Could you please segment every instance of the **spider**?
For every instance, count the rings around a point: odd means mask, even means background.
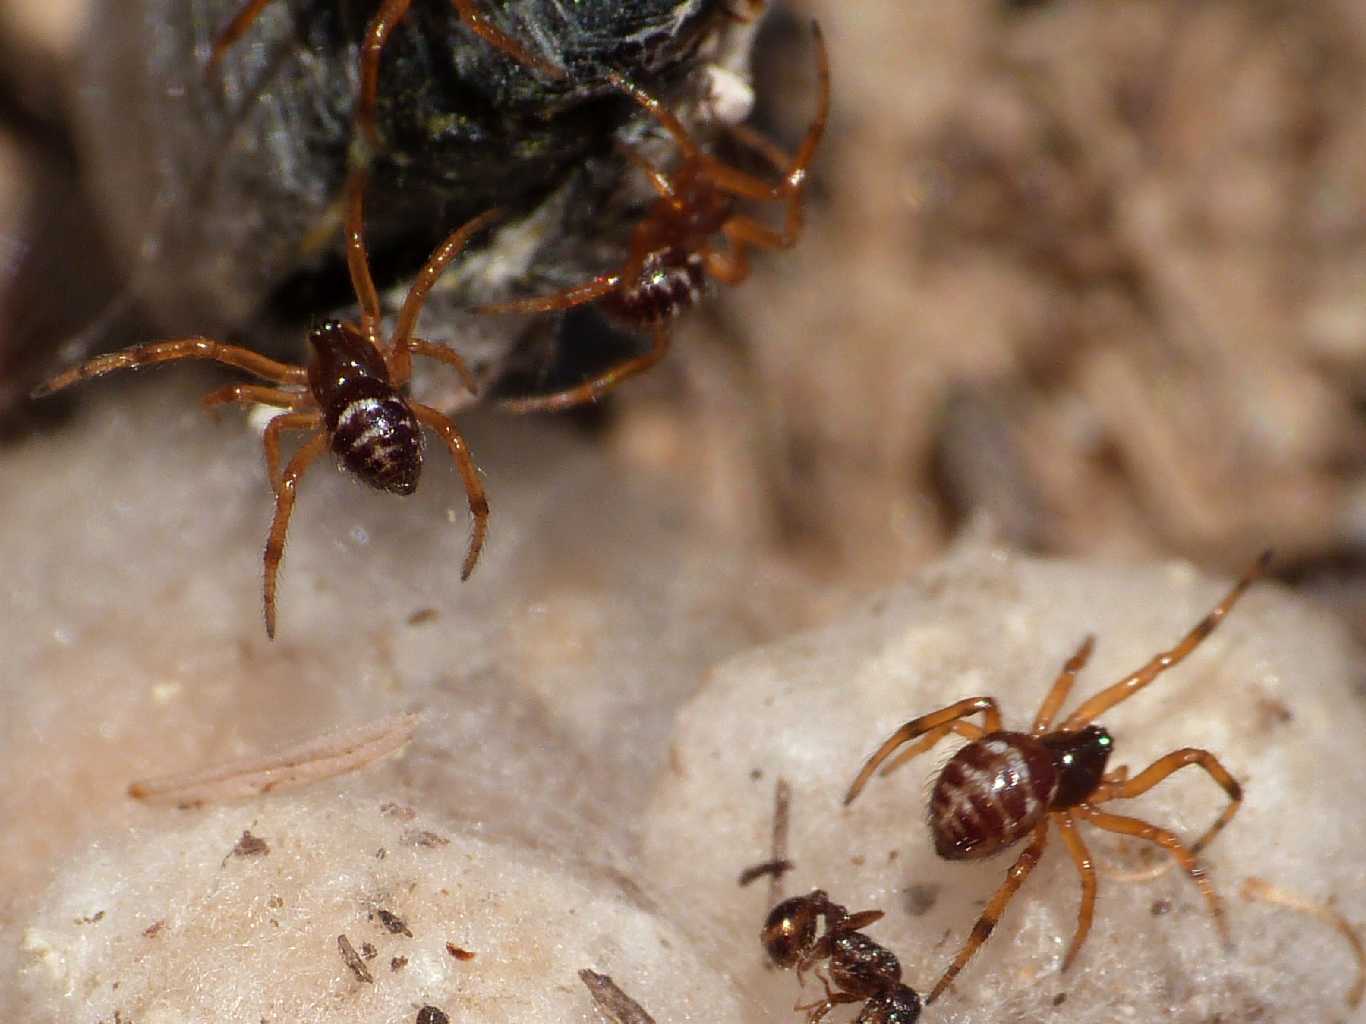
[[[373,145],[377,142],[376,115],[380,62],[383,50],[391,34],[406,14],[412,0],[383,0],[375,14],[367,25],[360,51],[360,70],[361,86],[356,109],[356,122],[365,140]],[[461,21],[472,31],[494,47],[524,66],[528,66],[553,79],[564,79],[566,71],[544,58],[531,53],[524,46],[495,27],[479,9],[476,0],[451,0]],[[248,0],[220,32],[213,43],[207,68],[212,73],[228,50],[241,39],[272,0]]]
[[[823,1000],[795,1008],[808,1011],[807,1024],[817,1024],[838,1004],[863,1002],[855,1024],[916,1024],[922,1003],[917,992],[901,982],[901,967],[895,955],[860,931],[885,916],[879,909],[851,913],[830,899],[825,891],[817,889],[804,896],[789,898],[772,907],[759,937],[771,961],[778,967],[795,969],[800,983],[804,972],[822,960],[829,960],[829,979],[821,978],[826,994]],[[817,935],[818,920],[824,920],[825,934]]]
[[[474,235],[503,214],[494,208],[465,223],[436,248],[411,285],[390,340],[381,340],[381,306],[370,272],[363,234],[364,173],[356,172],[348,182],[347,262],[362,314],[358,322],[325,321],[309,333],[310,358],[307,365],[286,365],[250,350],[199,336],[147,343],[96,358],[60,373],[32,393],[37,398],[113,371],[187,359],[206,359],[244,370],[274,385],[234,383],[204,396],[206,408],[229,403],[271,406],[285,410],[267,423],[263,438],[268,474],[275,496],[275,511],[264,554],[264,611],[267,636],[274,638],[276,626],[276,580],[299,480],[312,462],[329,446],[344,467],[372,487],[401,496],[415,492],[423,461],[422,425],[437,433],[447,445],[462,478],[474,524],[460,578],[467,579],[475,567],[485,538],[489,507],[468,447],[454,423],[439,411],[406,398],[400,391],[411,377],[413,354],[433,359],[452,367],[473,394],[477,383],[459,355],[452,349],[412,334],[428,291]],[[285,431],[311,432],[280,472],[280,435]]]
[[[946,763],[930,795],[929,822],[938,855],[948,860],[982,859],[1028,838],[1029,842],[974,926],[971,935],[925,1001],[933,1003],[989,937],[1005,908],[1043,855],[1050,821],[1056,824],[1081,878],[1082,898],[1076,929],[1061,968],[1065,971],[1073,963],[1091,927],[1097,883],[1092,860],[1076,826],[1080,819],[1107,831],[1147,840],[1165,848],[1199,888],[1226,946],[1230,940],[1221,902],[1197,857],[1231,819],[1242,801],[1241,786],[1209,751],[1189,747],[1169,753],[1130,779],[1125,767],[1106,773],[1113,738],[1094,718],[1132,696],[1189,655],[1222,621],[1246,589],[1264,573],[1272,553],[1266,551],[1213,609],[1173,648],[1158,654],[1139,669],[1085,701],[1054,731],[1050,726],[1094,648],[1089,635],[1064,667],[1044,699],[1029,733],[1003,731],[1000,711],[993,697],[971,697],[903,724],[866,762],[843,799],[846,806],[857,797],[878,767],[899,747],[917,740],[882,770],[884,776],[953,732],[970,740]],[[1202,767],[1225,792],[1230,802],[1206,833],[1188,848],[1171,832],[1141,820],[1101,811],[1098,804],[1143,794],[1189,764]],[[984,714],[984,728],[963,720],[979,711]]]
[[[610,82],[648,112],[671,137],[683,156],[678,168],[666,173],[634,150],[624,149],[626,157],[645,174],[657,195],[633,233],[626,262],[587,281],[550,294],[479,306],[480,313],[525,314],[565,310],[595,301],[626,327],[649,329],[653,340],[649,350],[567,390],[502,403],[514,412],[560,410],[593,401],[626,378],[647,370],[665,357],[669,344],[669,321],[699,301],[707,276],[733,286],[748,278],[750,248],[783,249],[796,244],[802,229],[802,201],[808,166],[823,136],[828,117],[830,77],[826,48],[819,25],[813,21],[819,83],[818,110],[794,159],[765,137],[740,125],[732,128],[738,139],[780,170],[787,168],[776,185],[726,164],[704,152],[676,116],[656,98],[618,73],[608,73]],[[786,203],[785,223],[780,231],[734,210],[736,199]],[[712,240],[719,232],[725,243],[719,246]]]

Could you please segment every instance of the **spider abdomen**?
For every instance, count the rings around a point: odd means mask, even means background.
[[[410,495],[416,490],[422,465],[422,436],[420,426],[406,402],[390,389],[387,395],[379,388],[356,388],[362,393],[346,402],[338,411],[331,447],[344,466],[368,484],[378,489],[401,495]]]
[[[699,302],[704,292],[705,273],[701,255],[674,247],[651,251],[646,257],[634,282],[607,296],[603,301],[605,311],[630,324],[649,327],[658,326],[676,317]]]
[[[1033,830],[1049,809],[1058,788],[1058,774],[1051,751],[1026,733],[992,732],[964,746],[946,764],[935,783],[929,804],[929,821],[937,853],[945,859],[975,859],[989,856],[1016,843]]]
[[[394,387],[382,356],[362,333],[339,321],[327,321],[312,331],[309,338],[313,353],[308,369],[310,388],[323,415],[333,451],[343,466],[372,487],[399,495],[411,495],[417,487],[422,463],[422,435],[420,426],[410,407]]]

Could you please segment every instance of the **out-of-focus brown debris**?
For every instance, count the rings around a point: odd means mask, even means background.
[[[1181,556],[1228,571],[1271,542],[1287,565],[1313,564],[1361,548],[1366,520],[1366,126],[1353,100],[1366,91],[1366,9],[1358,5],[1128,0],[1102,5],[1057,0],[1037,5],[817,5],[838,51],[830,144],[815,168],[808,232],[781,274],[759,267],[750,286],[717,298],[703,335],[735,334],[745,345],[680,344],[688,383],[671,398],[686,410],[675,438],[659,429],[659,399],[644,394],[618,423],[623,433],[639,425],[671,459],[695,459],[699,491],[726,527],[784,547],[811,569],[864,588],[894,580],[939,551],[970,519],[986,514],[1003,540],[1038,550],[1078,555]],[[780,129],[801,124],[778,87],[801,37],[758,51],[757,94],[773,97]]]

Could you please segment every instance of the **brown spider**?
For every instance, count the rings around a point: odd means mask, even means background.
[[[765,137],[740,125],[731,129],[740,140],[785,174],[776,185],[721,162],[703,151],[676,116],[645,90],[616,73],[607,75],[610,81],[649,113],[673,139],[684,158],[676,169],[667,173],[631,149],[624,150],[628,159],[644,172],[658,195],[634,230],[626,263],[582,283],[551,294],[479,306],[480,313],[523,314],[562,310],[600,301],[606,312],[629,327],[650,329],[654,342],[647,352],[618,364],[586,382],[559,392],[504,402],[515,412],[559,410],[595,400],[616,384],[655,365],[668,352],[669,321],[699,301],[707,275],[725,284],[739,284],[749,276],[749,248],[782,249],[794,246],[802,230],[802,201],[808,166],[824,133],[829,111],[830,76],[827,52],[819,25],[813,21],[819,81],[818,110],[794,159]],[[785,223],[781,231],[733,210],[737,199],[786,203]],[[718,232],[726,239],[723,247],[712,241]]]
[[[110,372],[185,359],[208,359],[246,371],[277,385],[231,384],[203,397],[207,408],[227,403],[267,405],[287,410],[269,421],[263,439],[269,479],[275,494],[275,512],[264,555],[264,611],[268,637],[274,638],[276,580],[299,478],[329,445],[344,467],[373,487],[402,496],[414,493],[420,476],[423,447],[421,425],[430,428],[445,440],[462,477],[474,526],[462,569],[462,581],[474,570],[485,536],[489,511],[484,491],[465,441],[453,422],[439,411],[406,398],[400,391],[411,377],[414,353],[452,366],[473,394],[477,384],[460,356],[450,348],[412,335],[428,291],[473,235],[503,213],[492,209],[465,223],[435,249],[411,286],[388,343],[381,340],[381,306],[369,269],[363,234],[364,174],[355,173],[348,184],[347,261],[362,314],[358,322],[327,321],[309,332],[310,356],[307,366],[283,364],[242,347],[198,337],[152,342],[98,357],[61,373],[32,392],[36,398]],[[312,432],[280,473],[279,435],[286,430]]]
[[[360,70],[361,84],[355,118],[364,139],[373,145],[377,141],[376,116],[380,62],[383,50],[392,32],[405,16],[413,0],[384,0],[366,27],[360,52]],[[451,0],[461,21],[472,31],[497,49],[523,65],[530,67],[551,78],[558,79],[565,77],[565,71],[551,62],[528,51],[524,46],[495,27],[479,9],[475,0]],[[214,40],[207,68],[212,73],[229,49],[244,36],[256,19],[273,0],[248,0]]]
[[[1226,945],[1229,937],[1221,903],[1196,856],[1232,818],[1243,798],[1240,785],[1210,752],[1191,747],[1169,753],[1130,779],[1125,767],[1106,773],[1113,739],[1103,727],[1091,724],[1098,715],[1134,695],[1191,653],[1220,623],[1249,585],[1263,574],[1272,555],[1265,552],[1217,605],[1177,645],[1080,705],[1055,732],[1049,727],[1094,648],[1089,636],[1064,666],[1042,704],[1029,733],[1003,731],[1000,711],[993,697],[971,697],[903,724],[866,762],[845,796],[845,806],[852,802],[881,763],[902,745],[918,740],[881,771],[885,775],[954,732],[970,741],[947,762],[937,779],[930,798],[930,825],[938,855],[949,860],[985,858],[1029,837],[1030,841],[985,909],[967,941],[926,999],[926,1005],[935,1001],[991,934],[1003,911],[1043,855],[1050,820],[1056,824],[1081,877],[1082,898],[1076,930],[1061,969],[1071,966],[1091,927],[1097,883],[1091,857],[1075,825],[1078,818],[1105,830],[1144,839],[1165,848],[1199,888]],[[1189,849],[1171,832],[1138,819],[1102,812],[1096,805],[1112,800],[1139,796],[1187,765],[1199,765],[1225,790],[1231,802],[1206,833]],[[984,728],[963,720],[976,712],[984,713]]]

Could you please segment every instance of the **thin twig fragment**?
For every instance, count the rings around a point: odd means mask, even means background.
[[[279,788],[291,788],[354,771],[398,750],[411,738],[423,718],[420,714],[391,715],[367,724],[332,731],[272,754],[238,760],[212,768],[136,781],[129,786],[129,796],[151,803],[176,805],[183,808],[243,799],[271,792]]]

